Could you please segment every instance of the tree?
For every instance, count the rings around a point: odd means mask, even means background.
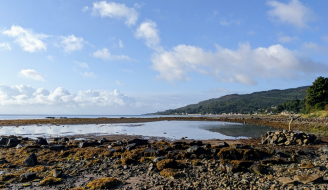
[[[308,111],[313,110],[323,110],[324,108],[328,103],[328,78],[325,78],[320,76],[313,82],[312,86],[311,86],[307,89],[306,102],[306,108]]]

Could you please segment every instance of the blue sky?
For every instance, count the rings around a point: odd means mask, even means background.
[[[0,2],[0,114],[18,114],[22,113],[37,114],[43,113],[56,114],[141,114],[175,108],[208,99],[234,93],[242,94],[273,89],[283,89],[309,85],[319,76],[328,76],[328,33],[326,21],[328,17],[326,9],[328,2],[324,0],[311,1],[289,0],[274,0],[250,2],[246,1],[175,1],[83,1],[79,0],[63,1],[19,1],[14,0]]]

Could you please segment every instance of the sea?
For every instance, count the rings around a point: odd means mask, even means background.
[[[0,126],[0,136],[5,136],[14,135],[32,138],[43,137],[48,138],[74,136],[96,136],[119,135],[141,135],[145,138],[154,137],[163,137],[167,139],[177,140],[182,138],[189,139],[202,140],[217,139],[221,140],[228,139],[235,139],[260,137],[262,133],[273,130],[271,127],[245,124],[241,123],[233,123],[209,120],[211,121],[182,121],[162,120],[162,121],[135,123],[119,123],[70,125],[64,124],[65,125],[53,124],[20,126]],[[131,118],[170,117],[204,117],[204,115],[178,115],[174,116],[170,115],[34,115],[2,114],[0,116],[0,120],[19,119],[44,119],[48,117],[63,118],[122,118],[120,117]],[[213,117],[213,115],[209,115],[206,117]]]

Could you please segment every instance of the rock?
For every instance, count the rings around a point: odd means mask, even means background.
[[[289,177],[279,177],[278,180],[279,181],[284,185],[290,185],[290,184],[294,185],[295,181]]]
[[[79,148],[83,148],[93,145],[91,143],[87,142],[80,142],[78,145]]]
[[[328,146],[323,146],[321,149],[323,153],[328,154]]]
[[[128,144],[125,148],[125,149],[130,151],[131,150],[132,150],[136,148],[136,143],[132,143]]]
[[[50,150],[62,150],[66,147],[63,145],[52,145],[50,148]]]
[[[36,177],[36,173],[30,172],[29,173],[25,173],[20,175],[20,177],[24,180],[28,180],[32,179]]]
[[[140,145],[144,145],[148,144],[148,140],[140,139],[134,139],[130,141],[128,141],[128,145],[129,144],[135,143],[136,146]]]
[[[62,171],[55,169],[52,170],[53,177],[58,178],[62,176]]]
[[[301,176],[300,175],[296,175],[295,174],[294,179],[304,184],[311,183],[322,183],[323,181],[323,176],[321,176],[317,174],[305,174]]]
[[[0,145],[6,145],[7,144],[8,138],[3,137],[1,138],[0,139]]]
[[[284,144],[287,146],[291,144],[291,142],[290,141],[286,141]]]
[[[7,159],[3,158],[0,160],[0,164],[4,164],[9,162],[5,160]]]
[[[7,146],[13,147],[18,145],[20,142],[17,138],[9,138],[7,144]]]
[[[42,145],[48,145],[47,140],[41,137],[39,137],[36,142],[37,144]]]
[[[267,174],[268,172],[268,171],[265,166],[264,166],[260,164],[254,164],[250,166],[249,169],[250,171],[256,174]]]
[[[249,146],[242,144],[234,144],[230,147],[237,149],[249,148]]]
[[[267,139],[263,139],[261,143],[262,144],[267,144],[268,142],[268,140]]]
[[[20,149],[24,147],[26,146],[23,144],[19,144],[14,148],[19,149]]]
[[[196,145],[189,147],[187,150],[188,153],[196,154],[200,154],[204,152],[204,149],[203,148]]]
[[[204,149],[209,148],[211,148],[211,144],[207,144],[200,146]]]
[[[26,157],[24,161],[24,164],[27,166],[35,166],[37,163],[37,158],[35,154],[33,152],[32,154]]]
[[[153,160],[154,163],[156,163],[164,159],[166,159],[166,157],[164,156],[160,156],[162,157],[157,157],[154,159]]]
[[[61,138],[61,142],[68,142],[69,140],[66,136],[65,138]]]
[[[229,146],[230,145],[225,142],[220,142],[216,147],[216,148],[220,148],[229,147]]]
[[[228,173],[232,173],[233,171],[233,165],[231,163],[227,163],[225,166],[226,172]]]

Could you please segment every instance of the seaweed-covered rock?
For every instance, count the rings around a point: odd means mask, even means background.
[[[39,137],[36,142],[37,144],[42,145],[48,145],[47,140],[41,137]]]
[[[140,145],[144,145],[148,144],[148,140],[140,139],[134,139],[130,141],[128,141],[128,145],[129,144],[135,143],[136,146]]]
[[[33,166],[37,165],[37,158],[35,154],[33,152],[32,154],[26,157],[24,161],[24,164],[27,166]]]
[[[188,153],[196,154],[200,154],[204,152],[204,148],[196,145],[189,147],[187,150]]]

